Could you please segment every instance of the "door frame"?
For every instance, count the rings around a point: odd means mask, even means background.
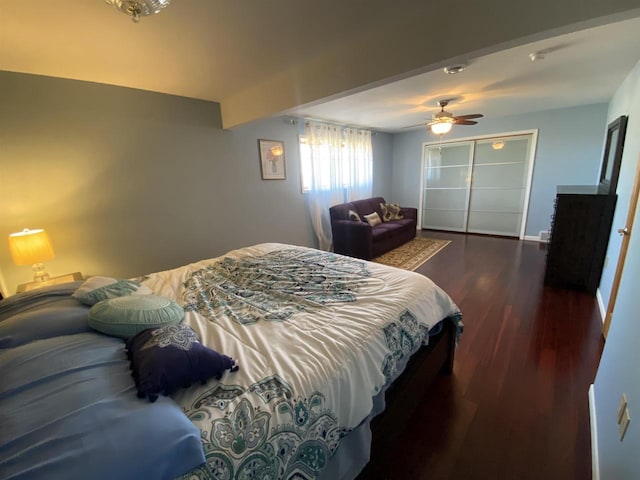
[[[527,177],[519,237],[520,240],[524,240],[529,206],[534,166],[536,155],[538,135],[538,129],[525,130],[500,133],[488,134],[457,138],[452,138],[446,141],[442,140],[422,143],[422,156],[420,176],[420,188],[418,216],[418,226],[421,230],[424,187],[424,174],[425,164],[427,157],[427,148],[434,146],[452,144],[456,143],[483,140],[494,138],[501,138],[515,136],[532,135],[529,153],[529,169],[527,173]]]
[[[627,232],[623,234],[619,229],[618,232],[623,236],[615,272],[603,324],[602,331],[604,337],[606,340],[611,323],[621,279],[626,259],[628,247],[633,229],[635,216],[640,196],[640,155],[636,166],[636,173],[624,227]],[[614,225],[612,229],[616,229]]]

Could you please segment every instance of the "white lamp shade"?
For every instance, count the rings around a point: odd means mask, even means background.
[[[452,123],[447,121],[448,122],[438,122],[431,125],[431,130],[434,134],[441,135],[448,133],[451,129],[452,127]]]
[[[9,235],[9,247],[12,258],[16,265],[31,265],[44,262],[53,259],[55,255],[50,238],[46,231],[42,229],[37,229],[33,230],[25,229],[24,231],[15,233]]]

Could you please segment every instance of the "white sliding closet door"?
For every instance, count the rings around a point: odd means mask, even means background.
[[[533,134],[527,133],[436,145],[425,146],[422,177],[421,228],[492,234],[519,237],[522,229],[531,171]]]
[[[423,181],[421,227],[425,228],[460,231],[466,231],[469,196],[469,192],[473,154],[473,142],[461,142],[427,147],[424,164]]]
[[[476,141],[468,216],[467,231],[475,233],[485,233],[519,237],[522,221],[526,189],[528,181],[531,135],[500,138],[499,143],[494,139]],[[500,144],[504,146],[500,149],[493,148]]]

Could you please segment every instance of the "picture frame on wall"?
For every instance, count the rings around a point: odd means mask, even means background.
[[[258,140],[261,169],[262,180],[282,180],[286,179],[286,170],[284,146],[284,141],[262,139]]]

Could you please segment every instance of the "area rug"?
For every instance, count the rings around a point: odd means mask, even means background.
[[[416,237],[411,241],[371,260],[375,262],[407,270],[413,271],[423,264],[450,243],[450,240],[433,239],[420,237]]]

